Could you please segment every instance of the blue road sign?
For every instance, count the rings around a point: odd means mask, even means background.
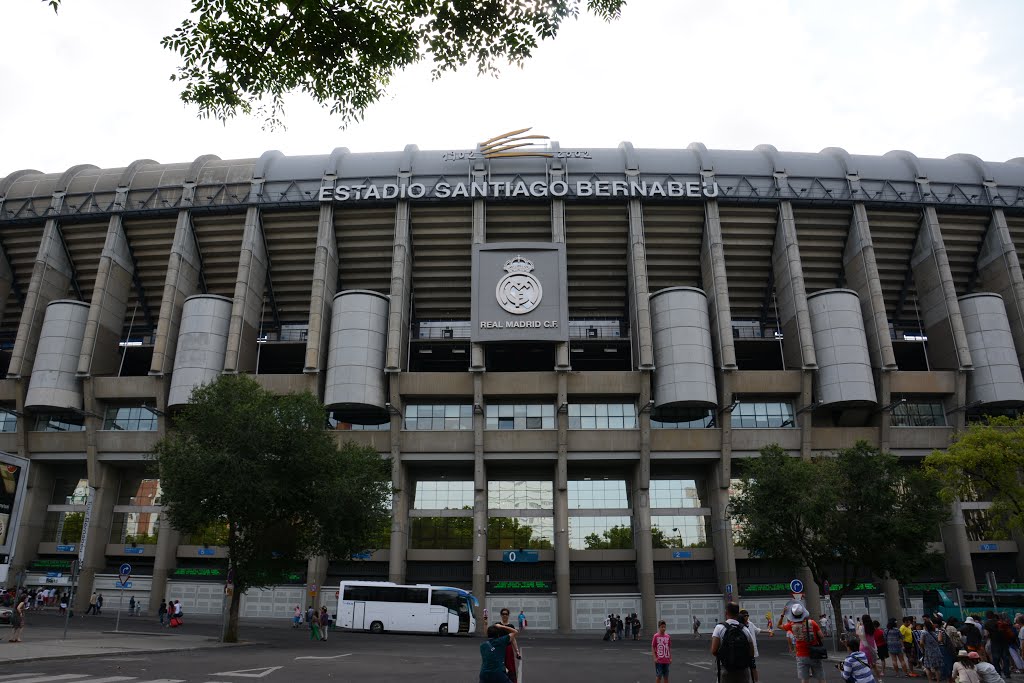
[[[133,587],[133,582],[129,581],[123,582],[118,581],[114,581],[115,588],[122,589],[129,589]]]
[[[504,551],[502,561],[508,563],[535,563],[539,561],[539,552],[535,550],[511,550]]]
[[[673,559],[688,559],[692,558],[692,551],[682,551],[676,550],[678,551],[673,551],[672,556]]]
[[[132,566],[128,563],[122,563],[119,568],[119,575],[130,575],[132,572]]]
[[[62,577],[62,573],[61,572],[53,571],[49,571],[45,573],[48,578],[58,577]]]
[[[57,545],[56,549],[58,553],[59,552],[75,552],[75,545]]]
[[[364,552],[354,553],[351,555],[351,559],[356,560],[368,560],[372,559],[372,552],[366,551],[368,552]]]
[[[801,580],[797,579],[793,579],[790,584],[791,592],[796,593],[802,593],[804,590],[804,585]]]
[[[998,551],[998,544],[994,543],[983,543],[978,547],[983,551]]]
[[[213,548],[199,548],[197,552],[199,556],[213,556],[216,554],[216,550]]]
[[[144,550],[142,547],[133,547],[127,546],[123,549],[125,554],[136,554],[140,555],[143,554]]]
[[[730,584],[726,584],[725,589],[726,593],[731,595],[733,592],[733,586],[730,582]]]

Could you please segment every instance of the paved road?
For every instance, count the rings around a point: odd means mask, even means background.
[[[477,680],[480,638],[331,632],[329,642],[310,642],[306,630],[295,630],[279,622],[254,621],[245,623],[242,634],[252,645],[235,648],[141,655],[133,653],[77,659],[52,660],[0,665],[0,683],[246,683],[257,679],[266,683],[311,683],[321,681],[388,681],[405,680],[470,683]],[[646,682],[654,678],[648,641],[603,642],[600,637],[566,636],[527,633],[521,642],[524,653],[523,683],[578,681]],[[715,673],[707,636],[698,641],[679,635],[674,640],[673,682],[690,683],[715,681]],[[795,681],[795,667],[786,651],[784,638],[763,639],[759,667],[763,683]],[[60,636],[56,618],[36,614],[26,635],[28,639]],[[112,626],[112,622],[105,617],[77,621],[82,633]],[[195,618],[188,624],[189,631],[217,631],[217,621]],[[122,620],[122,627],[139,631],[152,630],[152,620]],[[0,645],[0,656],[19,646],[3,641]],[[831,666],[827,672],[829,682],[842,680]],[[143,637],[108,635],[111,639]],[[178,637],[165,631],[167,640]],[[54,642],[55,654],[61,644]]]

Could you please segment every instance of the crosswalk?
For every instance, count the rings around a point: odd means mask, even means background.
[[[130,683],[187,683],[186,679],[146,679],[130,676],[96,676],[84,674],[56,674],[34,673],[23,673],[0,675],[0,683]]]

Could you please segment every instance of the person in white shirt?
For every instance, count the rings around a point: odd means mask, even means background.
[[[756,661],[759,656],[759,652],[757,642],[757,636],[762,633],[766,633],[767,637],[774,637],[773,631],[760,628],[750,621],[749,613],[746,609],[740,610],[740,622],[747,630],[751,638],[754,653],[752,662],[750,667],[752,682],[758,683],[759,675],[756,666]]]
[[[731,602],[726,605],[725,610],[726,622],[718,623],[713,630],[710,651],[718,662],[720,683],[748,683],[750,679],[750,669],[754,661],[755,643],[751,631],[740,622],[740,609],[736,603]],[[739,657],[739,653],[735,650],[731,649],[726,637],[729,627],[737,627],[742,630],[747,642],[747,652],[741,653],[746,657]],[[736,659],[746,662],[746,666],[728,670],[727,663]]]

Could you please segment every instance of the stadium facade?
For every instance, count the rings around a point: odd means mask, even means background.
[[[0,180],[0,449],[31,461],[8,579],[32,586],[65,584],[70,560],[82,556],[81,599],[93,588],[114,596],[118,565],[133,564],[133,593],[150,612],[162,596],[181,599],[187,612],[219,612],[227,573],[219,529],[185,537],[166,524],[147,454],[193,386],[225,373],[247,373],[275,392],[310,390],[325,400],[337,438],[371,445],[393,460],[393,522],[378,548],[353,558],[318,558],[287,572],[281,586],[245,595],[244,614],[287,617],[295,603],[333,603],[336,582],[351,577],[470,588],[487,605],[526,609],[532,627],[569,631],[599,628],[605,614],[637,612],[646,625],[661,617],[682,631],[693,614],[712,624],[728,591],[754,610],[784,603],[797,570],[754,558],[735,546],[726,510],[733,465],[773,442],[805,458],[866,440],[912,461],[948,444],[953,432],[981,413],[1016,411],[1023,402],[1024,286],[1017,250],[1024,244],[1024,158],[993,164],[968,155],[922,160],[907,152],[861,157],[833,147],[816,154],[705,149],[564,149],[554,143],[516,155],[463,150],[355,154],[341,147],[323,155],[225,160],[210,156],[171,165],[143,159],[114,170],[78,165],[62,173],[19,171]],[[909,587],[912,602],[929,583],[952,583],[973,591],[989,570],[1007,583],[1024,574],[1018,542],[990,538],[985,502],[964,502],[934,536],[945,557]],[[875,581],[854,592],[880,614],[900,611],[896,583]]]

